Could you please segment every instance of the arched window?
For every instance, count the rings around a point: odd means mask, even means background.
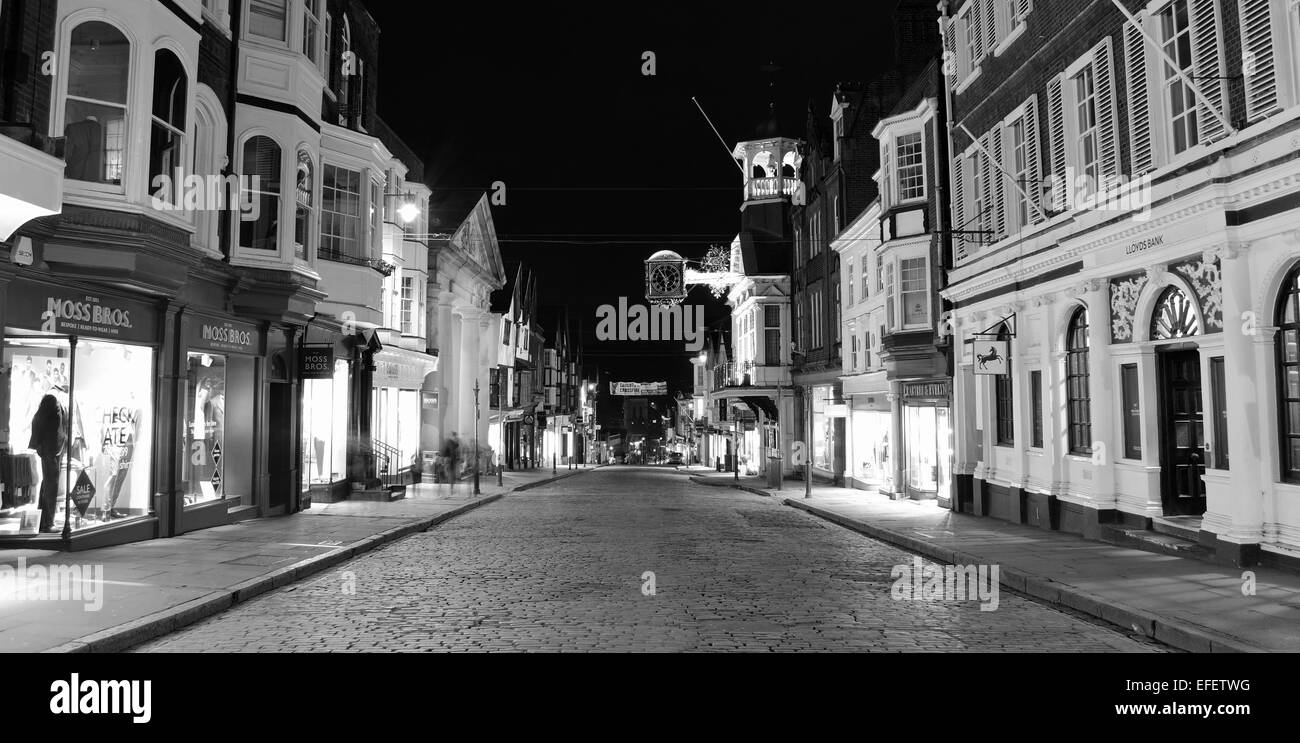
[[[1152,318],[1150,336],[1152,340],[1165,340],[1193,336],[1201,334],[1200,323],[1194,306],[1185,293],[1175,286],[1169,286],[1163,291]]]
[[[186,113],[188,105],[186,73],[179,59],[170,50],[160,49],[155,54],[149,169],[149,186],[152,193],[156,187],[155,180],[159,176],[174,180],[176,172],[184,170],[186,165],[185,150]],[[179,196],[183,181],[183,174],[181,182],[173,183],[174,193]],[[169,203],[180,203],[176,201],[168,199]]]
[[[1014,404],[1012,374],[1008,359],[1007,373],[994,376],[995,408],[996,421],[995,426],[996,444],[1004,446],[1014,446]],[[998,331],[997,339],[1006,342],[1009,356],[1011,335],[1008,326],[1004,323]]]
[[[1280,444],[1281,474],[1284,481],[1300,483],[1300,263],[1291,270],[1283,284],[1276,312],[1276,322],[1279,329],[1276,338],[1276,362],[1279,390]]]
[[[72,30],[69,49],[68,77],[64,116],[65,178],[98,183],[121,185],[128,141],[126,126],[127,100],[131,52],[130,45],[123,33],[112,25],[99,21],[86,21]]]
[[[1089,360],[1089,344],[1088,321],[1086,309],[1078,307],[1071,318],[1066,335],[1066,391],[1069,438],[1069,451],[1073,454],[1088,455],[1092,454],[1090,416]]]
[[[281,149],[275,141],[265,136],[254,136],[245,141],[242,152],[241,186],[244,190],[241,207],[252,211],[239,213],[240,248],[274,251],[278,249],[277,233],[279,225]]]
[[[308,255],[308,244],[313,217],[314,208],[314,166],[310,152],[302,147],[297,154],[295,196],[295,257],[306,261]]]
[[[350,76],[355,74],[354,61],[351,55],[351,41],[350,24],[345,14],[343,20],[340,49],[339,74],[335,81],[335,88],[341,110],[346,112],[349,101],[349,90]]]

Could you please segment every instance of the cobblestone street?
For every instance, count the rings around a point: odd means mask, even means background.
[[[502,651],[1160,651],[1164,648],[1003,591],[996,611],[981,611],[978,601],[902,601],[891,598],[892,566],[912,563],[913,555],[762,497],[732,489],[700,486],[667,469],[612,467],[507,497],[313,578],[266,595],[189,628],[136,648],[135,652]],[[654,595],[644,594],[646,571],[654,573]]]

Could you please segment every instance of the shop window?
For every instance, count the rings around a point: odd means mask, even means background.
[[[131,53],[130,45],[123,33],[112,25],[99,21],[88,21],[77,26],[71,33],[64,118],[65,154],[65,178],[96,183],[121,185],[127,145],[126,130],[127,100]]]
[[[1138,366],[1134,364],[1123,364],[1121,368],[1121,387],[1124,446],[1124,457],[1130,459],[1142,459],[1141,441],[1141,414],[1139,396]]]
[[[225,424],[224,412],[226,403],[226,358],[220,355],[190,352],[187,356],[187,368],[184,417],[184,454],[181,461],[182,479],[186,488],[183,503],[187,506],[222,499],[224,495],[224,470],[222,466]]]
[[[326,484],[343,480],[347,477],[345,451],[348,426],[348,370],[346,361],[336,359],[333,379],[310,379],[302,381],[303,391],[303,485]]]
[[[813,465],[828,471],[833,467],[834,450],[836,443],[834,419],[826,415],[826,405],[833,402],[834,389],[830,386],[814,386],[812,390],[812,431]]]
[[[286,42],[288,7],[288,0],[249,0],[249,34],[259,38],[281,42]]]
[[[1001,446],[1014,446],[1014,418],[1013,385],[1010,367],[1008,373],[995,376],[994,380],[995,406],[995,431],[996,443]],[[1010,341],[1010,331],[1004,324],[998,334],[998,340]]]
[[[151,136],[149,162],[149,181],[151,190],[155,188],[155,179],[161,177],[171,179],[186,166],[185,153],[186,111],[188,107],[186,74],[180,60],[170,50],[158,50],[155,54]],[[181,183],[174,183],[172,189],[160,189],[159,193],[166,195],[168,203],[173,203],[170,197],[180,192]]]
[[[361,246],[361,173],[326,163],[323,168],[323,178],[319,257],[336,261],[357,261],[365,256]]]
[[[1066,377],[1067,411],[1070,454],[1090,455],[1092,451],[1091,442],[1089,368],[1089,336],[1086,310],[1081,307],[1075,310],[1068,327],[1066,342]]]
[[[1287,277],[1283,285],[1276,314],[1276,323],[1279,329],[1276,336],[1276,363],[1279,391],[1279,443],[1282,467],[1282,477],[1286,482],[1300,483],[1300,265],[1296,265]]]
[[[73,532],[151,514],[153,505],[151,484],[153,351],[149,348],[78,338],[74,353],[69,339],[56,337],[23,337],[10,334],[4,349],[4,363],[9,372],[8,438],[0,449],[0,469],[4,478],[3,506],[0,510],[0,533],[62,532],[66,516]]]
[[[253,250],[278,251],[278,228],[279,224],[281,152],[279,145],[267,136],[253,136],[246,141],[243,148],[242,173],[248,193],[242,203],[249,203],[255,211],[255,218],[241,213],[239,223],[240,247]]]

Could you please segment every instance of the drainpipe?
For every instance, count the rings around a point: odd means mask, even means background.
[[[230,10],[230,20],[231,40],[229,62],[230,85],[227,94],[227,140],[226,144],[227,164],[222,171],[223,182],[234,173],[233,164],[235,160],[235,146],[237,138],[236,125],[236,115],[238,79],[239,48],[242,26],[242,4],[232,3]],[[233,248],[233,242],[238,239],[237,229],[230,219],[224,219],[220,221],[220,228],[225,234],[226,239],[219,241],[222,253],[222,262],[229,264]],[[239,203],[237,196],[235,201],[227,203]]]

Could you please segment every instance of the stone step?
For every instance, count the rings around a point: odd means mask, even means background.
[[[1202,520],[1200,517],[1182,516],[1180,517],[1157,517],[1152,519],[1152,529],[1156,532],[1193,541],[1199,541]]]
[[[405,486],[399,489],[381,488],[359,490],[355,490],[350,493],[348,499],[354,501],[366,501],[389,502],[405,498]]]
[[[1111,525],[1102,528],[1101,539],[1110,543],[1156,553],[1206,560],[1214,560],[1215,553],[1213,549],[1202,545],[1196,540],[1144,529]]]

